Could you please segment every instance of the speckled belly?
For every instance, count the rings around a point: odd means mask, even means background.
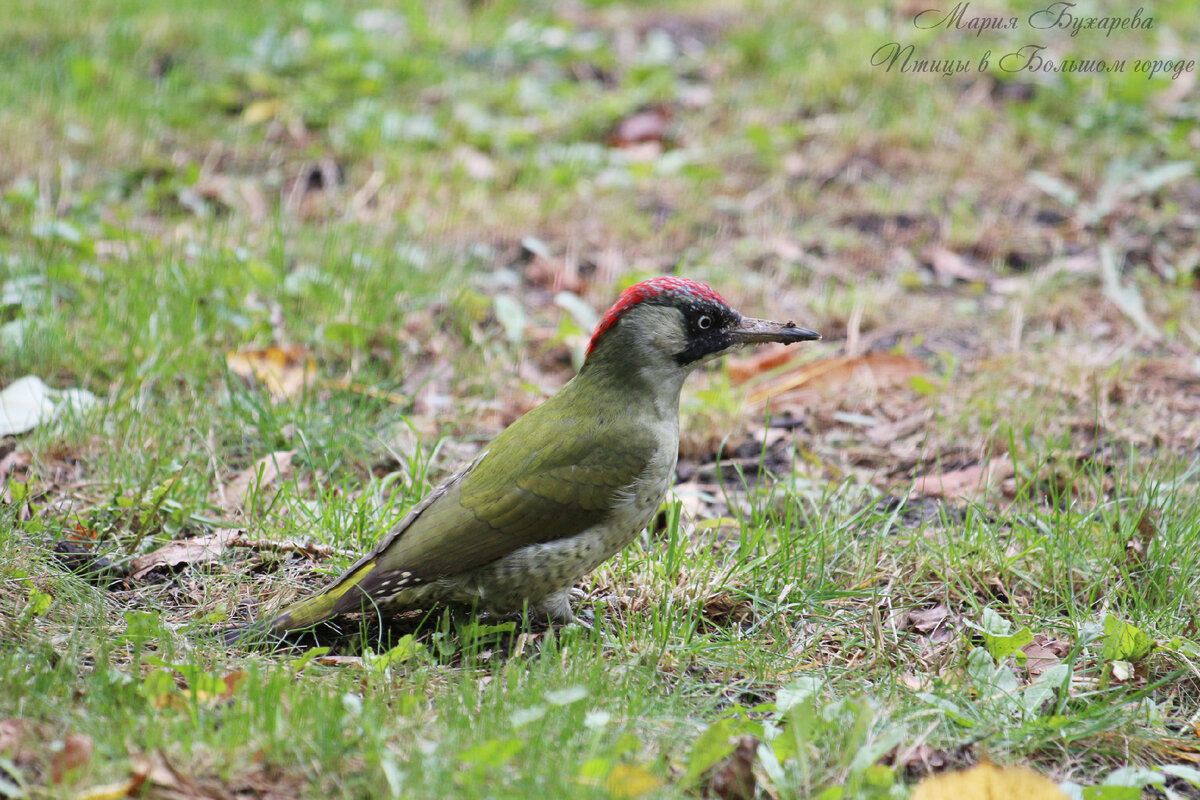
[[[441,593],[437,601],[475,604],[496,611],[516,611],[549,595],[569,588],[602,563],[624,548],[650,523],[662,502],[674,473],[673,453],[667,470],[655,469],[661,476],[647,481],[603,523],[592,527],[573,537],[525,546],[489,564],[461,575],[439,581]]]

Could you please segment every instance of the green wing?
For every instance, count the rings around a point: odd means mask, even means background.
[[[613,421],[565,419],[554,413],[552,400],[528,413],[499,435],[478,458],[443,484],[408,514],[371,553],[348,570],[330,590],[344,592],[354,584],[370,595],[374,583],[390,573],[404,570],[423,583],[478,568],[523,546],[574,536],[604,520],[622,493],[631,491],[657,451],[652,435],[623,419]],[[353,606],[358,592],[345,601]],[[555,431],[572,431],[572,435],[555,435]]]

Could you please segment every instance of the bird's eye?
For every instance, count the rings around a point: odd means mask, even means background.
[[[697,323],[698,328],[702,330],[706,330],[712,327],[713,321],[709,315],[703,315],[698,318]]]

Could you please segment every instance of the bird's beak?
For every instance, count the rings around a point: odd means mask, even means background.
[[[796,326],[793,322],[782,323],[768,320],[749,318],[742,318],[741,322],[729,332],[738,344],[747,344],[767,342],[778,342],[786,344],[804,341],[821,340],[821,335],[817,332]]]

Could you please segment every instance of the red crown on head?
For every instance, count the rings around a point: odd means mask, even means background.
[[[692,297],[727,305],[726,301],[714,290],[707,285],[685,278],[665,276],[645,280],[626,289],[600,320],[589,343],[586,356],[590,356],[602,336],[631,308],[644,302],[679,297]]]

